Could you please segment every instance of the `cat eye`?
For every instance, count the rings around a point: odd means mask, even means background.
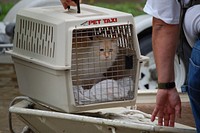
[[[104,49],[100,49],[100,51],[104,51]]]
[[[113,52],[113,49],[109,49],[109,52]]]

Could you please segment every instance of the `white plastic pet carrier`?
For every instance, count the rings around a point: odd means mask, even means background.
[[[143,59],[140,54],[137,36],[134,25],[134,20],[131,14],[116,11],[82,4],[80,14],[77,13],[75,8],[70,8],[70,10],[64,10],[62,6],[57,6],[23,9],[17,15],[14,44],[13,49],[14,50],[9,52],[12,56],[15,65],[20,92],[39,102],[43,103],[62,111],[69,112],[74,112],[93,109],[122,106],[131,106],[135,104],[137,94],[139,74],[140,64]]]

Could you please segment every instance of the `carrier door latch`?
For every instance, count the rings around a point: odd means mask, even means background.
[[[133,67],[133,55],[126,55],[125,58],[125,69],[132,69]]]

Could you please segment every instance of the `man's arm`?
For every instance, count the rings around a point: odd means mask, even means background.
[[[155,61],[156,63],[156,67],[158,75],[158,82],[161,83],[174,82],[175,78],[174,71],[174,59],[175,57],[179,34],[179,25],[177,24],[168,24],[161,20],[156,18],[153,18],[153,30],[152,41]],[[158,124],[161,125],[170,126],[174,126],[175,118],[176,116],[180,117],[181,113],[181,103],[179,95],[175,87],[167,90],[165,89],[159,88],[157,92],[156,101],[156,106],[152,114],[152,121],[154,121],[156,116],[158,116]]]
[[[178,42],[179,32],[179,25],[175,25],[167,24],[161,20],[159,19],[153,18],[153,31],[152,40],[153,48],[156,64],[158,76],[158,82],[172,82],[175,80],[174,71],[174,59]]]

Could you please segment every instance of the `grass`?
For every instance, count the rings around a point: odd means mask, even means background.
[[[14,3],[10,2],[8,3],[4,3],[0,2],[0,21],[2,21],[5,16],[10,9],[14,6]]]
[[[123,3],[119,3],[115,4],[108,3],[110,4],[106,3],[95,3],[94,5],[107,8],[120,11],[130,13],[134,16],[135,16],[139,15],[144,14],[143,9],[145,3],[134,3],[133,5],[133,2],[127,2]]]
[[[134,3],[133,5],[133,2],[116,3],[112,4],[114,3],[105,3],[95,2],[94,5],[107,8],[120,11],[130,13],[134,15],[135,16],[139,15],[144,14],[143,9],[142,11],[144,4],[145,3]],[[4,3],[0,2],[0,21],[2,21],[5,16],[10,9],[14,6],[14,3],[12,2]]]

